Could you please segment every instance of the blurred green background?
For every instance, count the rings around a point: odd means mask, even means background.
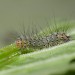
[[[38,30],[39,28],[38,24],[39,25],[43,27],[42,28],[46,26],[46,21],[50,21],[52,18],[54,14],[57,20],[58,19],[63,19],[61,20],[65,19],[74,20],[75,18],[75,0],[0,0],[0,47],[3,47],[3,45],[9,44],[7,43],[5,44],[4,41],[8,39],[13,40],[14,43],[14,40],[9,38],[12,38],[10,37],[15,38],[11,36],[12,33],[14,37],[15,34],[13,33],[24,31],[22,30],[23,28],[23,24],[25,25],[25,29],[29,30],[33,28],[34,25],[38,26],[37,27]],[[10,45],[10,42],[9,43]]]

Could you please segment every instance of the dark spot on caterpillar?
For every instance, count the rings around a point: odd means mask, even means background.
[[[75,59],[73,59],[69,62],[71,63],[75,63]]]

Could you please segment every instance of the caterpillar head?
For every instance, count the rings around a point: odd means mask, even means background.
[[[70,40],[70,36],[67,36],[66,33],[57,33],[57,35],[56,35],[58,39],[63,41],[66,42]]]
[[[22,48],[23,44],[22,42],[22,38],[18,38],[16,41],[16,45],[18,48]]]
[[[16,46],[19,48],[26,48],[27,46],[27,42],[21,38],[18,38],[16,42]]]

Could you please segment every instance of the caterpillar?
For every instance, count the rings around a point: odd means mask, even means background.
[[[35,37],[35,35],[31,36],[29,36],[25,35],[25,29],[24,31],[24,35],[21,36],[23,37],[19,37],[16,41],[16,46],[21,49],[31,48],[40,49],[46,48],[58,45],[62,44],[66,42],[70,41],[70,36],[68,36],[64,31],[62,32],[61,30],[61,32],[57,30],[57,27],[55,19],[54,22],[56,27],[56,31],[53,32],[48,34],[48,35],[43,36],[39,36],[37,33]],[[51,28],[48,29],[51,31]],[[23,27],[24,29],[24,26]],[[35,28],[35,30],[36,30],[36,29]],[[44,33],[44,32],[43,31],[43,33]]]
[[[45,48],[50,46],[54,46],[60,44],[70,41],[70,36],[67,36],[66,33],[62,33],[61,32],[57,33],[54,33],[47,36],[41,37],[35,38],[37,37],[31,37],[27,38],[23,36],[23,38],[21,38],[21,37],[16,40],[16,46],[19,48],[25,48],[29,47],[36,48],[40,48],[40,49],[45,47]]]

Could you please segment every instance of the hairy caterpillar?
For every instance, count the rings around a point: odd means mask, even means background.
[[[49,35],[42,36],[38,36],[36,32],[36,37],[35,35],[31,36],[29,36],[25,35],[25,29],[24,31],[24,35],[21,36],[23,37],[19,37],[16,41],[16,46],[21,49],[24,48],[24,49],[27,48],[34,48],[39,49],[46,48],[52,46],[50,47],[54,46],[64,43],[70,41],[70,36],[68,36],[63,30],[63,32],[56,29],[58,28],[56,24],[56,23],[55,19],[54,22],[56,27],[55,31],[52,31],[54,32],[47,34]],[[47,28],[49,29],[50,32],[51,30],[51,28]],[[23,27],[24,29],[24,26]],[[48,25],[48,27],[49,27],[49,26]],[[35,28],[35,30],[36,30],[36,29]],[[43,31],[43,33],[44,33],[44,32]]]
[[[67,42],[70,40],[70,37],[65,34],[66,33],[62,33],[58,32],[60,33],[54,33],[47,36],[41,37],[36,38],[38,37],[31,37],[27,38],[23,36],[23,38],[18,38],[16,42],[16,46],[20,48],[25,48],[29,47],[36,48],[42,48],[46,47],[53,46]]]

